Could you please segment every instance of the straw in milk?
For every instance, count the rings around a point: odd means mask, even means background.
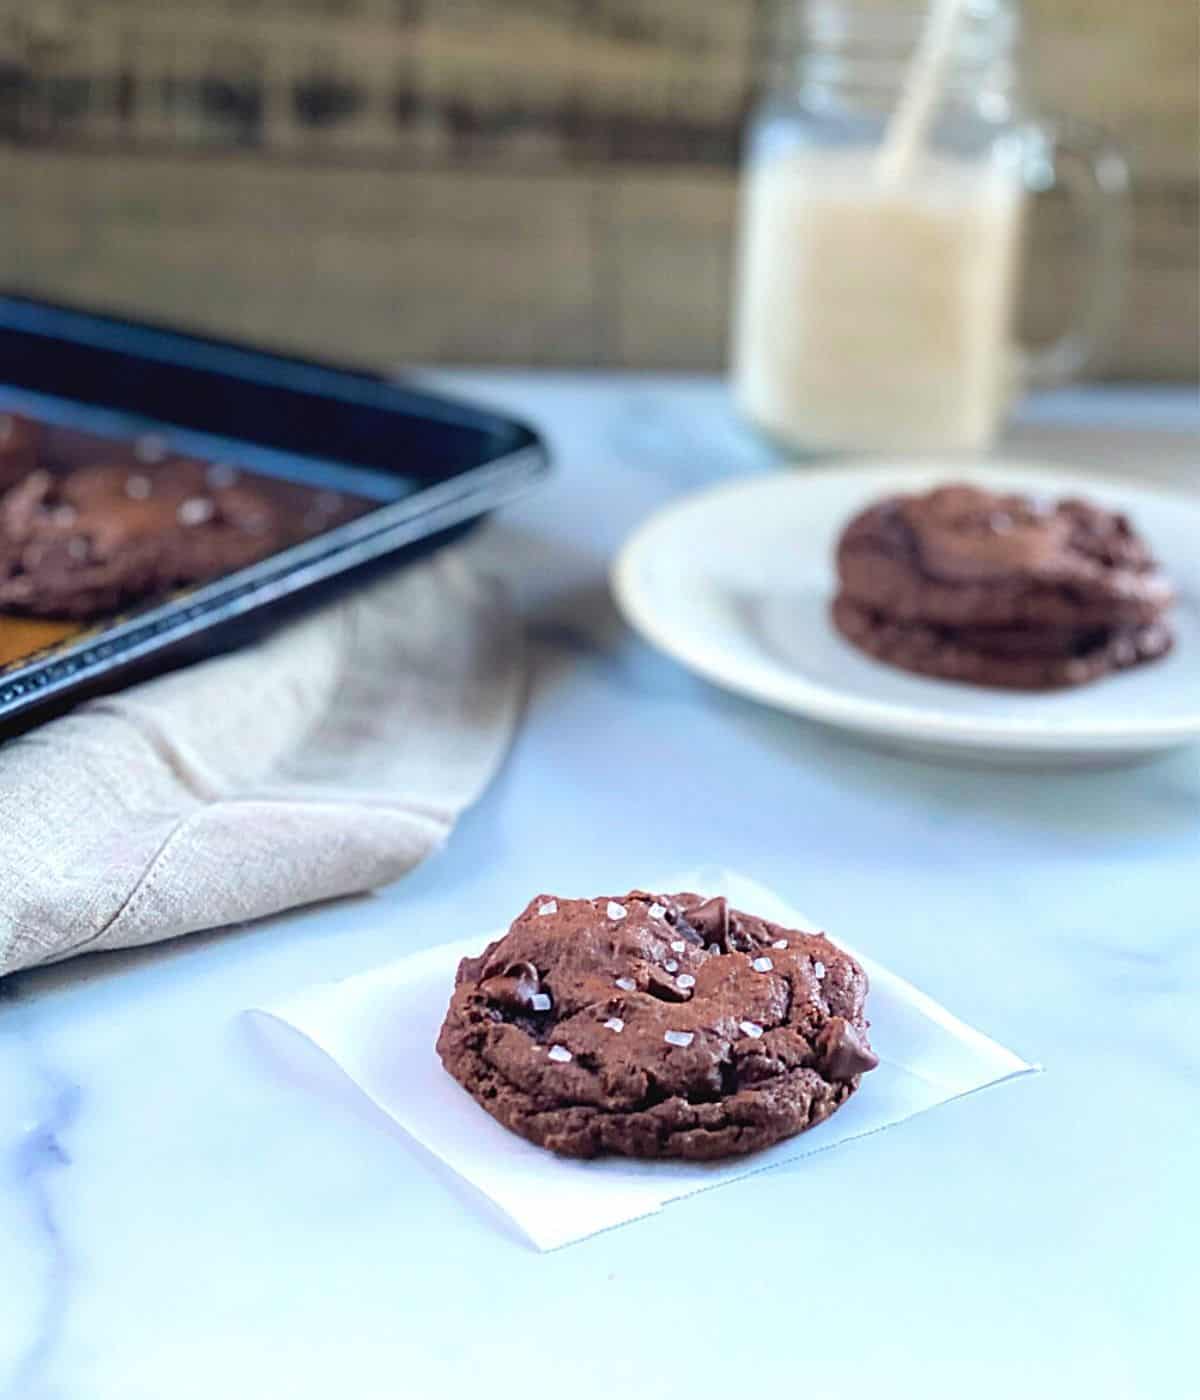
[[[888,125],[878,159],[876,174],[880,185],[895,187],[903,183],[924,146],[929,125],[943,90],[945,73],[968,0],[933,0],[928,19],[905,78],[900,101]]]

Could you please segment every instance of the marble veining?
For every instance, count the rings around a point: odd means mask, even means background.
[[[16,1033],[8,1038],[9,1048],[23,1054],[25,1073],[33,1091],[33,1116],[21,1125],[6,1151],[3,1177],[22,1206],[42,1256],[40,1287],[42,1295],[36,1322],[10,1378],[0,1377],[0,1397],[27,1400],[42,1394],[41,1381],[61,1331],[74,1282],[74,1263],[56,1214],[52,1181],[59,1169],[70,1167],[69,1134],[81,1108],[81,1086],[55,1071],[40,1055],[28,1005],[23,1003],[19,977],[0,982],[0,1007],[9,1028]]]

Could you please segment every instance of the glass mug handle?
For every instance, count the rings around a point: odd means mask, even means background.
[[[1025,169],[1026,185],[1033,194],[1062,187],[1077,209],[1076,225],[1084,246],[1085,274],[1071,320],[1064,332],[1049,344],[1020,352],[1021,389],[1053,388],[1078,377],[1114,332],[1121,313],[1128,255],[1130,216],[1130,179],[1128,163],[1112,139],[1100,128],[1062,116],[1037,119]]]

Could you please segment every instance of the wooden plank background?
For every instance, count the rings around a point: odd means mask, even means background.
[[[761,71],[770,0],[519,0],[106,0],[0,0],[0,176],[8,193],[0,233],[3,282],[354,360],[715,367],[724,362],[738,131]],[[1031,0],[1026,77],[1038,101],[1112,128],[1131,155],[1137,180],[1134,255],[1123,333],[1102,366],[1111,375],[1196,378],[1200,334],[1196,163],[1200,66],[1195,9],[1179,0]],[[1050,197],[1035,218],[1024,320],[1034,334],[1048,334],[1066,313],[1078,257],[1066,210]]]

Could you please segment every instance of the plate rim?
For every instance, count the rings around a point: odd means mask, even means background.
[[[713,485],[671,500],[644,520],[626,537],[609,569],[610,586],[617,606],[629,625],[656,648],[723,689],[775,707],[854,732],[947,747],[1002,748],[1066,752],[1167,748],[1200,739],[1200,704],[1193,715],[1154,720],[1053,723],[1021,716],[999,723],[853,696],[795,673],[776,684],[768,671],[745,681],[725,668],[705,644],[671,634],[647,605],[636,580],[649,543],[672,518],[727,496],[804,486],[800,471],[826,482],[835,477],[851,482],[870,480],[884,471],[899,490],[908,482],[943,471],[960,479],[1051,478],[1078,478],[1081,492],[1136,494],[1200,514],[1200,502],[1168,486],[1091,473],[1066,463],[1013,459],[965,464],[903,458],[876,457],[851,463],[828,459],[792,464]]]

